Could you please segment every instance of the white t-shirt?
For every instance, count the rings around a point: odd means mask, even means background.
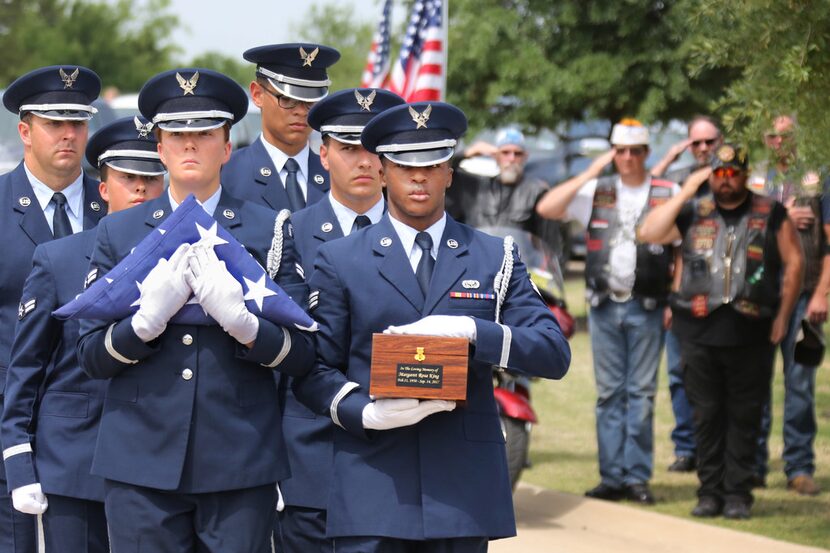
[[[609,257],[610,272],[609,285],[614,292],[628,293],[633,289],[636,265],[636,224],[642,211],[647,206],[652,177],[648,177],[644,182],[636,186],[624,185],[618,176],[615,180],[616,192],[616,208],[618,212],[618,225],[616,234],[609,239],[610,252]],[[566,214],[566,219],[578,221],[587,229],[593,208],[593,199],[598,179],[592,179],[583,186],[568,207]],[[672,194],[679,193],[679,187],[675,183]]]

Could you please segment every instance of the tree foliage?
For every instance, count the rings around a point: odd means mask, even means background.
[[[696,33],[691,45],[691,73],[716,70],[739,71],[740,77],[728,86],[716,104],[716,112],[721,115],[729,134],[758,151],[759,141],[775,116],[782,114],[796,114],[799,122],[798,139],[799,156],[802,161],[815,167],[827,165],[830,148],[830,54],[830,2],[819,0],[736,0],[729,2],[699,0],[691,4],[690,19],[695,28],[706,31]]]
[[[298,40],[319,43],[336,48],[341,54],[341,59],[327,71],[332,82],[331,90],[335,90],[359,86],[374,31],[374,22],[362,21],[355,17],[351,7],[347,4],[329,3],[321,5],[313,4],[304,19],[304,24],[300,26]]]
[[[172,39],[179,20],[168,11],[170,0],[147,0],[143,2],[120,0],[115,2],[71,0],[3,0],[0,4],[0,50],[4,55],[4,62],[0,67],[0,86],[6,86],[18,76],[36,67],[71,62],[92,68],[99,74],[105,86],[115,86],[125,90],[137,90],[150,76],[172,66],[172,60],[178,49]]]
[[[214,70],[229,76],[247,91],[249,83],[255,78],[255,66],[241,57],[231,56],[220,52],[210,51],[199,55],[192,59],[187,65],[194,67],[202,67]]]
[[[733,71],[701,71],[691,78],[687,70],[689,58],[687,12],[681,1],[661,0],[557,0],[452,0],[450,4],[448,100],[463,108],[475,126],[495,126],[509,122],[517,122],[531,128],[554,127],[560,122],[590,118],[617,120],[624,116],[632,116],[648,122],[687,117],[705,109],[731,79]]]

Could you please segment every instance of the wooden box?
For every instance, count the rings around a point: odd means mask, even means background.
[[[463,338],[453,338],[413,335],[393,335],[374,333],[373,340],[371,367],[370,394],[377,398],[399,398],[440,399],[462,401],[466,399],[469,342]]]

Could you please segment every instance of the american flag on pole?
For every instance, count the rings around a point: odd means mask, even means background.
[[[381,17],[369,53],[366,66],[363,73],[361,83],[361,88],[383,88],[390,68],[390,36],[389,32],[390,16],[392,0],[385,0]]]
[[[413,6],[407,30],[399,56],[393,68],[387,88],[403,97],[407,102],[426,101],[441,101],[444,95],[446,76],[446,34],[444,6],[445,0],[417,0]]]

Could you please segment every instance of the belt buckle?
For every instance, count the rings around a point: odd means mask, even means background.
[[[629,301],[632,297],[632,292],[620,292],[611,290],[610,295],[610,299],[615,302],[619,303],[623,303]]]

